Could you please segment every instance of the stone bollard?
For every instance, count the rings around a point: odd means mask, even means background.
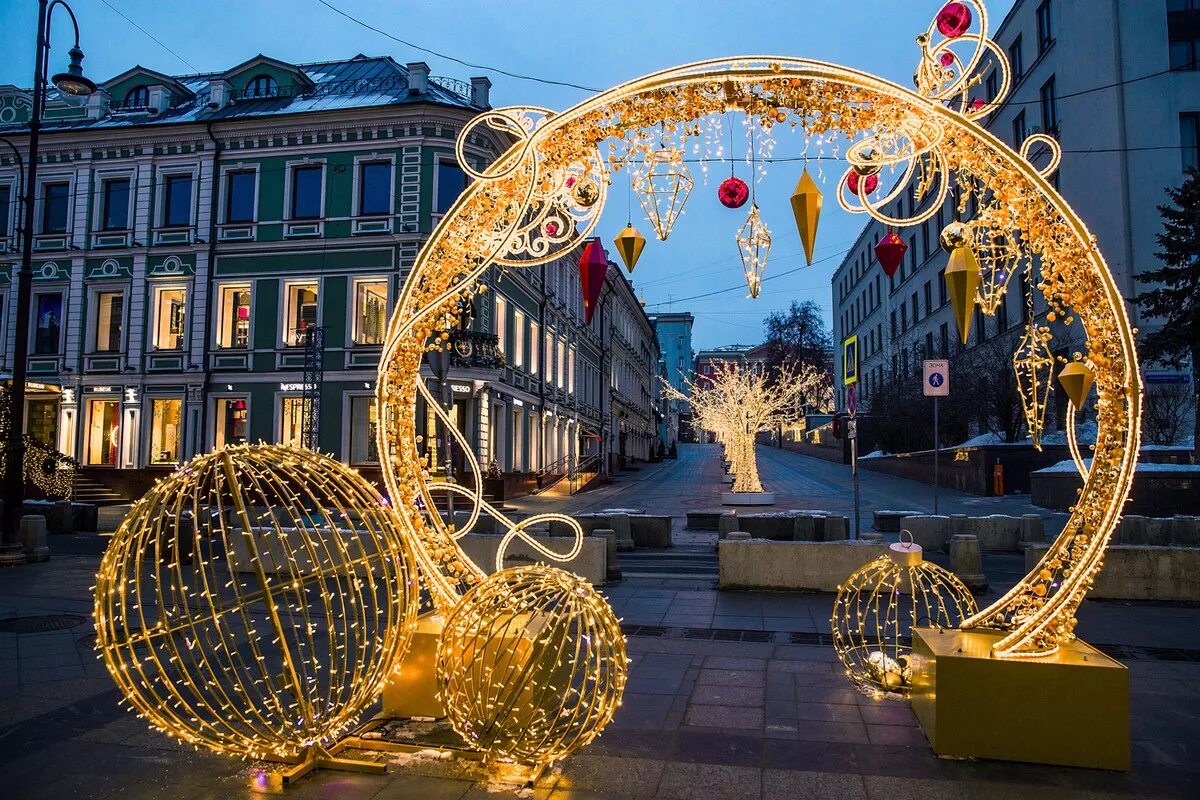
[[[739,531],[739,521],[736,514],[730,512],[721,514],[718,519],[718,539],[724,539],[729,538],[729,534]]]
[[[453,522],[456,532],[460,533],[465,531],[467,523],[471,515],[471,511],[465,511],[457,510],[453,512]]]
[[[1125,515],[1120,524],[1120,544],[1133,545],[1148,545],[1147,518],[1139,515]]]
[[[51,508],[48,518],[48,532],[55,534],[70,534],[74,532],[74,514],[71,502],[66,500],[55,501]]]
[[[596,529],[590,535],[606,539],[606,582],[620,581],[623,577],[618,558],[617,533],[611,529]]]
[[[983,573],[980,542],[976,536],[959,534],[951,537],[949,544],[950,562],[951,571],[973,592],[978,593],[985,591],[987,587],[987,579]]]
[[[46,518],[40,515],[25,515],[21,517],[19,530],[27,561],[32,562],[45,561],[49,559],[49,549],[47,543],[47,531]]]
[[[1031,545],[1044,543],[1045,537],[1044,522],[1039,514],[1026,514],[1021,516],[1021,539],[1019,546],[1023,549]]]
[[[793,521],[793,541],[813,542],[817,541],[815,520],[812,516],[806,515],[797,515]]]
[[[952,537],[958,535],[970,535],[970,518],[965,514],[953,514],[949,516],[949,536]]]
[[[839,515],[829,515],[824,518],[821,539],[821,541],[830,542],[848,540],[850,527],[848,517]],[[881,534],[878,539],[873,541],[882,541]]]
[[[735,530],[728,533],[726,537],[727,541],[748,541],[752,538],[749,532]]]
[[[616,534],[617,550],[623,552],[635,550],[635,544],[632,538],[629,515],[621,513],[611,515],[610,519],[611,529]]]
[[[1187,547],[1195,547],[1200,546],[1200,518],[1193,516],[1177,515],[1172,519],[1171,532],[1171,542],[1174,546]]]

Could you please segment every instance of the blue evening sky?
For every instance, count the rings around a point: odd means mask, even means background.
[[[615,0],[605,3],[537,2],[330,0],[331,4],[398,38],[477,64],[604,89],[640,75],[700,59],[751,54],[775,54],[829,61],[864,70],[908,86],[916,59],[915,38],[941,6],[940,0],[763,0],[670,2]],[[222,70],[261,52],[294,64],[351,57],[357,53],[391,56],[401,63],[425,60],[434,74],[462,78],[485,73],[493,80],[493,106],[524,104],[563,109],[589,96],[585,91],[510,78],[490,70],[470,68],[410,48],[361,27],[314,0],[167,2],[160,0],[75,0],[72,5],[80,21],[86,74],[101,82],[136,64],[173,74]],[[823,178],[813,171],[826,196],[813,267],[805,267],[788,200],[800,172],[799,162],[769,165],[767,177],[757,185],[758,204],[775,240],[765,276],[791,273],[766,282],[757,301],[747,297],[734,237],[749,209],[726,210],[716,201],[716,185],[728,172],[728,165],[711,164],[706,187],[697,165],[692,165],[697,182],[685,214],[667,244],[656,242],[646,222],[635,222],[649,240],[633,279],[651,310],[690,310],[696,317],[694,344],[697,348],[760,341],[763,317],[795,300],[813,299],[831,314],[830,277],[864,222],[837,209],[833,182],[845,167],[829,164]],[[0,84],[31,85],[35,0],[0,0]],[[618,178],[599,229],[607,247],[626,219],[625,193]],[[71,26],[60,10],[56,17],[52,74],[65,66]],[[775,156],[800,156],[802,139],[780,128]],[[1012,0],[994,0],[988,4],[994,31]],[[116,8],[177,53],[177,57],[119,15]],[[719,289],[732,289],[712,297],[686,299]],[[749,165],[738,164],[738,175],[749,180]]]

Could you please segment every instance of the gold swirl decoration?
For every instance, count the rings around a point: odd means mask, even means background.
[[[703,61],[657,73],[623,84],[524,129],[509,149],[460,196],[421,251],[400,294],[383,353],[377,393],[383,420],[378,433],[387,486],[408,533],[418,543],[417,556],[436,606],[449,612],[464,590],[480,582],[485,573],[462,553],[449,526],[434,514],[430,483],[413,417],[418,392],[431,401],[418,372],[425,350],[445,346],[440,338],[456,302],[482,291],[477,283],[491,265],[527,266],[546,263],[583,241],[603,209],[603,197],[583,211],[564,191],[568,171],[592,171],[604,143],[637,140],[642,130],[694,130],[702,120],[731,110],[748,114],[768,132],[779,120],[795,121],[809,137],[841,134],[854,141],[870,138],[875,162],[903,164],[904,174],[929,186],[923,205],[908,219],[892,219],[870,203],[864,210],[898,227],[927,218],[953,183],[963,203],[995,196],[1005,201],[991,222],[1043,263],[1039,289],[1047,303],[1064,315],[1069,310],[1088,336],[1084,363],[1096,374],[1098,433],[1093,464],[1067,525],[1039,565],[1000,600],[965,621],[967,627],[984,626],[1008,631],[995,646],[996,656],[1045,656],[1073,637],[1076,610],[1089,589],[1130,488],[1138,448],[1141,388],[1132,332],[1117,288],[1088,228],[1037,168],[977,122],[1003,95],[980,107],[965,100],[987,53],[1007,70],[1005,59],[986,37],[986,15],[975,2],[980,30],[959,39],[975,48],[971,56],[951,56],[955,74],[930,79],[932,65],[942,69],[942,46],[924,36],[916,92],[857,70],[821,62],[768,56]],[[546,203],[559,203],[584,218],[557,248],[539,247],[532,223]],[[482,507],[480,469],[473,463],[466,491],[477,514]],[[454,429],[442,408],[430,402],[440,421]]]

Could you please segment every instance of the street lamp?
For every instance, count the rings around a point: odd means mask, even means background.
[[[66,71],[54,75],[53,82],[60,92],[70,97],[85,98],[97,90],[96,84],[83,75],[82,62],[84,55],[79,46],[79,26],[72,10],[64,0],[39,0],[32,107],[29,124],[28,151],[25,161],[21,265],[18,274],[16,324],[13,353],[10,425],[3,481],[3,538],[0,544],[0,565],[14,565],[24,563],[23,545],[19,538],[19,527],[24,497],[24,479],[23,474],[25,401],[31,304],[34,213],[39,134],[44,109],[50,47],[50,21],[55,8],[62,6],[70,16],[75,32],[74,45],[69,52],[70,63]]]

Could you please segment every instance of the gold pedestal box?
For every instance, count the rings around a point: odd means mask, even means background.
[[[913,630],[912,681],[911,704],[927,737],[938,756],[995,759],[1126,771],[1130,769],[1129,680],[1127,667],[1079,640],[1044,658],[994,659],[990,647],[1005,635],[999,631],[975,629],[967,631],[918,628]]]
[[[403,718],[420,717],[441,718],[447,715],[438,695],[436,672],[436,657],[438,642],[445,622],[441,616],[430,614],[419,619],[417,629],[407,652],[398,663],[383,688],[383,714],[388,717]]]

